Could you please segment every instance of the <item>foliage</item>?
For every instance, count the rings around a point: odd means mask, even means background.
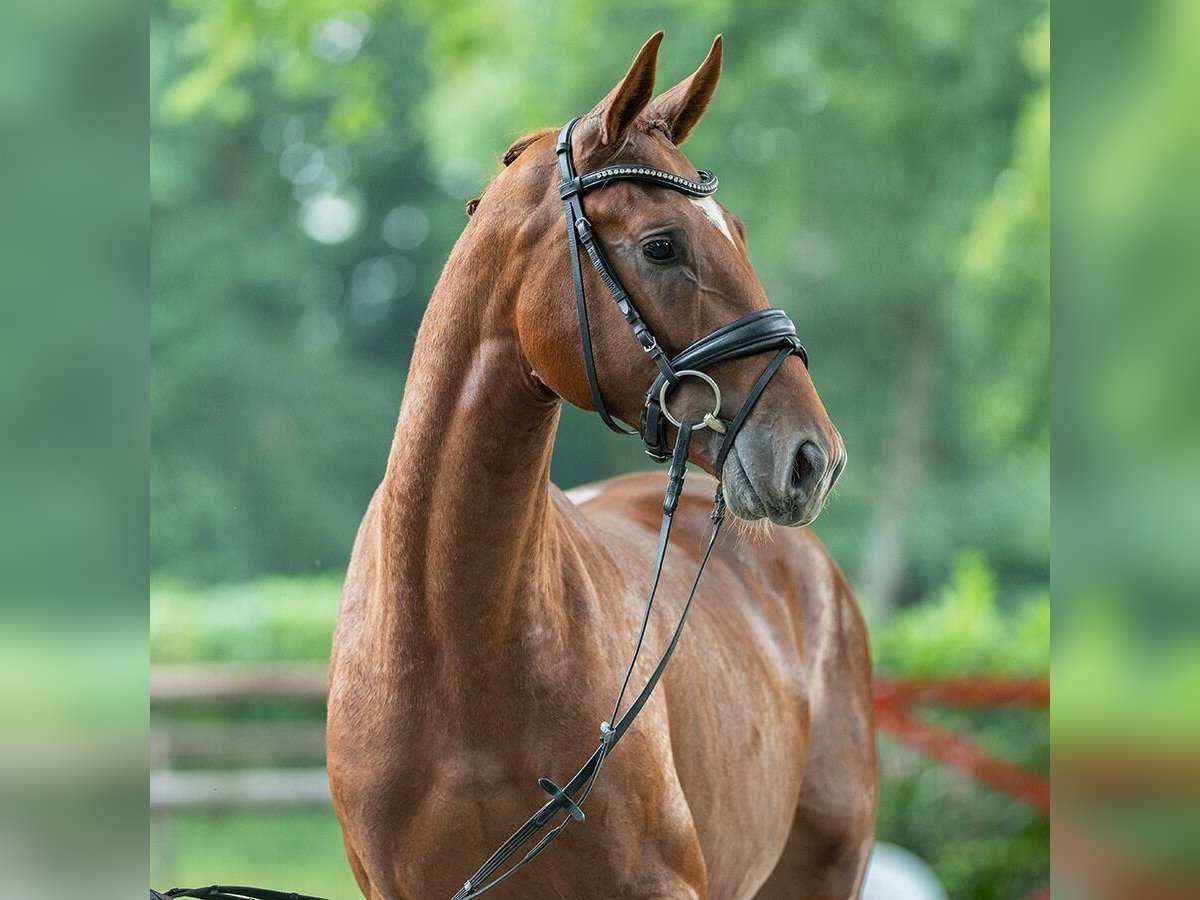
[[[150,883],[160,889],[168,885],[199,886],[209,884],[219,875],[224,883],[262,885],[341,900],[362,896],[345,859],[339,824],[329,809],[310,810],[202,812],[178,813],[156,818],[151,824]]]
[[[1151,650],[1144,647],[1128,612],[1101,596],[1092,595],[1089,615],[1080,619],[1077,626],[1056,643],[1053,666],[1055,701],[1052,719],[1055,738],[1065,755],[1096,746],[1127,748],[1133,745],[1152,748],[1185,747],[1193,754],[1200,743],[1200,717],[1194,713],[1196,696],[1200,696],[1200,640],[1185,632]]]
[[[901,844],[930,862],[951,897],[994,898],[998,900],[1029,895],[1049,884],[1049,824],[1045,817],[1027,806],[974,783],[966,775],[929,760],[896,741],[880,737],[880,765],[882,788],[876,838]],[[958,559],[949,582],[930,599],[898,614],[889,624],[872,630],[875,668],[895,676],[919,677],[1047,675],[1050,663],[1050,605],[1048,593],[1038,592],[1005,615],[998,606],[995,578],[979,554],[967,552]],[[1036,771],[1049,772],[1050,717],[1042,711],[1006,710],[970,713],[924,710],[920,714],[953,731],[968,734],[991,752]]]
[[[273,578],[200,590],[177,586],[156,586],[152,593],[150,624],[150,658],[153,663],[220,661],[260,662],[328,659],[340,585],[334,578]]]
[[[307,578],[270,577],[242,584],[197,588],[171,583],[156,584],[151,594],[150,653],[152,662],[323,660],[328,656],[341,583],[333,577]],[[903,612],[885,626],[871,627],[875,668],[896,676],[925,677],[964,675],[1043,675],[1049,670],[1050,610],[1048,594],[1037,593],[1007,615],[998,608],[995,578],[977,553],[961,556],[948,583],[929,600]]]
[[[977,900],[1004,900],[1031,895],[1047,886],[1050,880],[1049,823],[1045,816],[1018,802],[977,785],[965,775],[928,760],[906,747],[886,738],[880,744],[881,799],[875,838],[908,848],[932,864],[949,897]],[[993,737],[1002,732],[1007,739],[994,749],[1015,762],[1036,767],[1044,766],[1049,750],[1049,734],[1044,717],[1021,713],[1022,721],[994,722]],[[964,728],[967,723],[957,721],[955,727]]]
[[[404,295],[427,296],[440,266],[440,252],[423,246],[425,234],[381,231],[388,211],[415,208],[428,192],[411,124],[393,109],[385,124],[363,111],[380,92],[402,106],[423,83],[419,70],[385,71],[361,61],[336,61],[350,39],[333,3],[293,4],[285,9],[239,3],[157,5],[152,16],[151,87],[155,102],[151,153],[151,197],[156,229],[151,326],[152,381],[151,560],[154,569],[199,582],[233,581],[268,572],[311,572],[343,566],[360,516],[383,467],[418,309],[396,316],[392,304]],[[330,205],[346,214],[355,239],[323,232],[318,241],[302,227]],[[408,62],[408,33],[381,35],[397,64]],[[355,216],[366,195],[373,205],[370,227]],[[342,35],[335,46],[322,29]],[[288,77],[268,77],[279,65]],[[344,140],[356,138],[353,157]],[[433,220],[440,233],[450,224]]]
[[[1041,2],[882,5],[821,0],[785,8],[731,2],[568,3],[534,16],[514,0],[436,4],[155,0],[151,20],[151,190],[155,232],[152,327],[152,565],[158,574],[200,583],[339,569],[385,460],[413,333],[447,251],[463,225],[462,202],[482,188],[511,137],[586,109],[609,89],[653,26],[671,22],[659,79],[664,87],[693,68],[716,31],[726,34],[726,68],[718,98],[687,149],[722,174],[722,201],[747,219],[754,262],[773,302],[793,313],[814,356],[814,377],[854,459],[819,529],[854,578],[878,546],[895,556],[891,577],[869,587],[883,607],[925,596],[963,546],[978,547],[992,565],[1005,598],[1048,581],[1047,334],[1048,21]],[[608,437],[589,416],[565,415],[553,476],[567,486],[647,463],[633,446]],[[878,534],[877,522],[901,523],[896,541]]]
[[[966,554],[958,560],[950,583],[933,598],[898,614],[889,624],[872,632],[875,667],[886,672],[911,677],[977,675],[1010,676],[1048,674],[1050,659],[1050,602],[1048,593],[1039,593],[1005,616],[997,605],[995,577],[978,554]]]

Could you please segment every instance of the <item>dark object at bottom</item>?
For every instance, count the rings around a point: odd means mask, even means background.
[[[150,900],[176,900],[176,898],[196,898],[196,900],[324,900],[324,899],[296,893],[242,886],[212,885],[199,888],[174,888],[164,893],[149,889]]]

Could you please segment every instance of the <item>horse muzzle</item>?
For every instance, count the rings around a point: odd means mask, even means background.
[[[807,525],[815,519],[824,507],[834,483],[845,468],[847,457],[841,438],[835,432],[832,439],[816,432],[803,431],[777,437],[764,428],[748,424],[736,438],[722,470],[726,502],[734,515],[746,520],[767,519],[780,526]]]

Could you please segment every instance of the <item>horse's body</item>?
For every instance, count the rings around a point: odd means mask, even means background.
[[[663,475],[637,474],[563,494],[549,482],[549,463],[561,400],[582,392],[577,347],[555,337],[571,332],[570,308],[541,305],[529,316],[518,296],[552,304],[549,286],[567,276],[561,249],[561,219],[550,221],[544,157],[535,139],[522,160],[497,179],[450,257],[419,334],[388,468],[357,536],[335,637],[329,696],[329,770],[349,859],[365,895],[372,900],[446,898],[539,802],[538,776],[565,779],[585,761],[622,677],[644,601],[662,505]],[[773,528],[734,530],[719,543],[700,588],[683,640],[650,704],[609,759],[587,806],[587,820],[494,894],[521,898],[844,898],[856,895],[870,845],[876,799],[869,661],[862,618],[843,578],[811,530]],[[702,550],[714,481],[693,473],[679,511],[647,642],[656,658],[680,609]],[[653,660],[642,659],[634,676],[635,687],[645,679]]]

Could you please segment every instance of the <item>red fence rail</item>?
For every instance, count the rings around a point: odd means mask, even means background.
[[[1031,806],[1048,815],[1050,811],[1050,784],[1046,777],[1002,759],[983,748],[975,741],[928,722],[913,711],[916,706],[932,706],[970,709],[990,709],[1014,706],[1049,708],[1050,688],[1048,679],[999,679],[977,678],[896,680],[881,678],[875,684],[876,727],[929,757],[965,773],[975,780]]]

